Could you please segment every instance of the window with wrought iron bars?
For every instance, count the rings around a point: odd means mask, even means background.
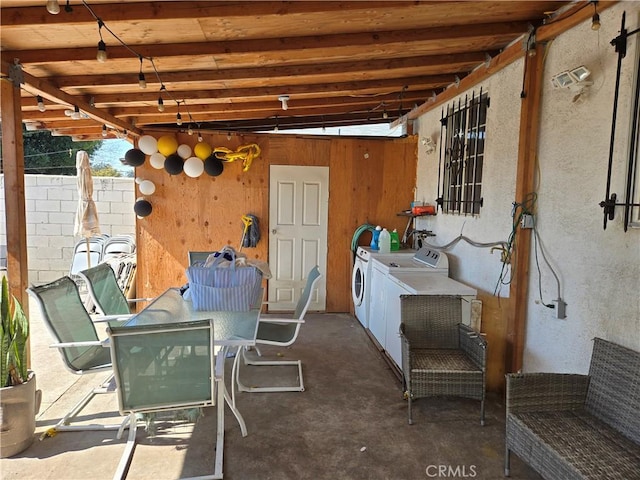
[[[486,121],[489,102],[488,94],[480,89],[479,95],[473,94],[448,105],[441,115],[441,145],[438,190],[438,201],[443,213],[465,215],[478,215],[483,204],[482,191],[482,175],[486,134]]]

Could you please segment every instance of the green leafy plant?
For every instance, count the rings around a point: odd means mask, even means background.
[[[19,302],[9,291],[7,279],[3,276],[0,303],[1,324],[0,329],[0,388],[24,383],[27,379],[27,340],[29,333],[29,325],[23,309]]]

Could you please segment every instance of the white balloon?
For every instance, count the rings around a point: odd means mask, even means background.
[[[152,153],[149,160],[152,167],[156,169],[162,169],[164,168],[164,164],[166,157],[162,154],[158,152]]]
[[[195,178],[199,177],[204,171],[204,162],[197,157],[189,157],[185,162],[183,168],[185,174],[190,177]]]
[[[143,135],[138,141],[138,147],[141,151],[147,155],[152,155],[158,151],[157,144],[157,140],[153,137],[149,135]]]
[[[151,195],[155,192],[156,188],[154,183],[152,181],[148,180],[143,180],[139,185],[139,190],[141,194],[146,195],[146,196]]]
[[[187,159],[191,156],[192,150],[190,146],[185,144],[183,144],[178,147],[177,152],[179,156],[183,159]]]

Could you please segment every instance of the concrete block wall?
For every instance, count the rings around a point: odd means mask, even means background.
[[[46,283],[69,273],[75,245],[83,238],[74,235],[74,224],[78,203],[77,178],[72,176],[25,175],[25,189],[29,282],[35,284]],[[133,208],[135,197],[135,186],[133,178],[105,177],[93,177],[94,193],[93,198],[96,204],[102,233],[110,235],[128,234],[135,235],[135,215]],[[4,194],[4,176],[0,174],[0,248],[7,245]]]

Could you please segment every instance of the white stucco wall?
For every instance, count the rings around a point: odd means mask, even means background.
[[[72,176],[25,175],[25,201],[29,282],[36,284],[45,283],[69,274],[75,245],[81,238],[74,235],[75,214],[78,204],[77,179]],[[94,199],[98,213],[102,233],[110,235],[126,234],[135,235],[135,215],[133,208],[135,198],[133,178],[94,177]],[[0,174],[0,241],[0,245],[6,245],[6,235],[4,193],[4,176]]]
[[[604,199],[617,57],[609,41],[618,35],[622,11],[627,11],[627,29],[632,30],[639,26],[640,2],[623,2],[601,13],[602,28],[595,33],[585,21],[549,44],[545,67],[541,111],[536,226],[548,259],[560,280],[562,297],[567,304],[566,319],[557,319],[555,311],[540,304],[538,270],[532,249],[524,359],[524,371],[587,372],[592,347],[591,339],[597,336],[640,350],[640,230],[636,228],[624,233],[622,226],[622,208],[616,208],[616,218],[603,230],[603,213],[598,204]],[[511,229],[511,210],[514,197],[523,68],[524,63],[521,59],[481,84],[490,96],[483,187],[484,206],[478,217],[440,215],[419,221],[418,227],[431,229],[437,234],[433,243],[442,246],[461,234],[480,242],[506,240]],[[461,242],[448,252],[452,265],[451,276],[484,291],[493,293],[501,265],[499,255]],[[623,197],[627,160],[627,141],[631,115],[633,74],[636,53],[634,37],[630,42],[621,82],[614,175],[611,191]],[[554,74],[583,65],[591,70],[594,84],[577,102],[569,91],[552,89],[550,80]],[[438,151],[429,155],[420,147],[416,199],[433,202],[437,196]],[[558,297],[556,279],[539,254],[542,298],[548,304]],[[419,121],[419,136],[431,135],[439,141],[440,110],[422,115]],[[500,294],[508,296],[507,286]]]

